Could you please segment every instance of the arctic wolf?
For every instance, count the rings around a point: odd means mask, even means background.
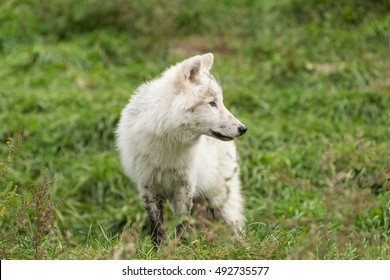
[[[239,169],[236,146],[233,139],[244,134],[248,129],[229,112],[223,104],[222,89],[210,72],[214,58],[213,54],[209,53],[189,58],[169,68],[158,78],[140,86],[133,95],[121,114],[117,130],[117,146],[125,173],[137,184],[150,224],[153,243],[159,243],[166,238],[162,227],[163,219],[162,210],[164,201],[169,201],[172,209],[184,222],[176,228],[177,235],[187,225],[194,199],[207,202],[211,210],[239,231],[244,223],[242,197],[240,192]]]

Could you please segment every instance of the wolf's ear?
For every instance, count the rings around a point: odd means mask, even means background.
[[[203,64],[205,69],[209,71],[211,68],[213,64],[214,59],[214,55],[212,53],[209,53],[202,55]]]
[[[191,81],[195,81],[197,78],[201,70],[202,64],[202,57],[199,55],[192,57],[184,62],[183,69],[185,78]]]

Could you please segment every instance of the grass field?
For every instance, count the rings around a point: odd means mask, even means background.
[[[390,259],[390,3],[384,0],[366,1],[362,0],[198,1],[52,0],[2,0],[0,6],[0,253],[4,259]],[[168,244],[155,252],[148,233],[148,221],[133,183],[123,174],[115,148],[114,133],[120,112],[137,86],[161,73],[165,68],[189,56],[210,51],[216,56],[213,72],[223,87],[226,106],[249,128],[248,133],[237,141],[242,162],[241,175],[245,200],[246,236],[240,241],[232,242],[222,225],[210,224],[207,235],[200,231],[184,244],[176,244],[172,238],[175,220],[166,208],[166,226],[168,230]]]

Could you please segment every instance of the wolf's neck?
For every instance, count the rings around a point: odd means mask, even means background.
[[[167,168],[174,168],[178,165],[188,164],[188,163],[193,161],[195,157],[196,150],[198,146],[200,136],[196,139],[190,139],[190,137],[181,137],[178,139],[172,135],[168,136],[161,136],[153,135],[146,141],[148,142],[147,149],[145,152],[148,156],[153,164],[160,166],[164,166]]]
[[[176,131],[172,131],[164,135],[158,136],[155,140],[159,142],[164,149],[169,151],[174,154],[177,153],[183,153],[191,151],[193,148],[197,146],[199,142],[200,136],[194,136],[194,134],[186,131],[184,130],[180,130]]]

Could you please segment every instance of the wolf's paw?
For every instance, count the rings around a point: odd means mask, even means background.
[[[156,248],[160,245],[166,242],[166,236],[164,231],[160,229],[160,230],[153,233],[152,236],[152,241]]]
[[[177,225],[175,231],[175,237],[177,240],[184,241],[188,241],[192,232],[192,229],[189,222],[190,221],[184,220],[181,224]]]

